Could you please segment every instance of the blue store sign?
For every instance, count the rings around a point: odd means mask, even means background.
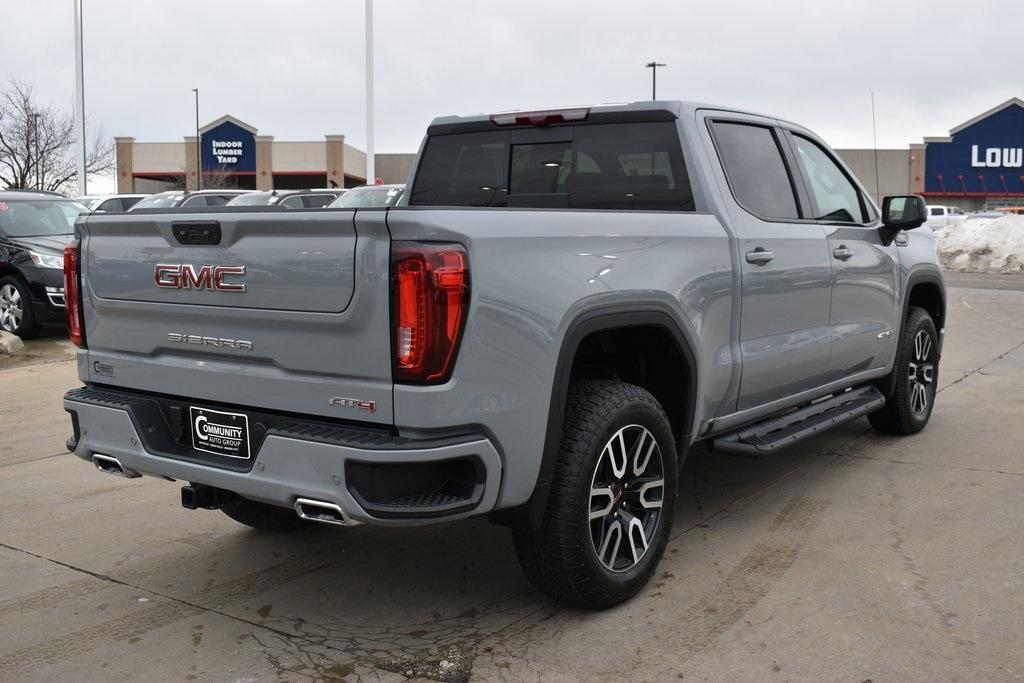
[[[950,138],[926,138],[925,167],[925,193],[965,196],[1024,196],[1024,102],[1015,98],[950,131]]]
[[[256,168],[255,157],[255,134],[229,120],[201,133],[202,167],[204,172],[223,173],[255,173]]]

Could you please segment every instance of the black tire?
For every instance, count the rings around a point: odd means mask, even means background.
[[[41,326],[36,322],[32,305],[32,298],[28,286],[18,277],[10,275],[0,278],[0,330],[14,334],[23,339],[27,339],[37,336]],[[12,311],[18,310],[17,317],[10,315],[4,315],[5,311]]]
[[[590,609],[605,608],[620,604],[640,591],[654,573],[667,545],[673,515],[677,480],[677,453],[669,420],[656,399],[644,388],[621,382],[605,380],[589,380],[576,383],[569,390],[558,459],[543,522],[538,530],[513,529],[513,536],[518,559],[527,578],[539,590],[559,600]],[[606,445],[621,432],[625,476],[618,478],[608,468],[614,455],[606,454]],[[645,482],[660,476],[664,484],[647,499],[649,487],[635,495]],[[591,489],[601,488],[607,478],[607,496],[597,498],[597,508]],[[649,531],[650,516],[659,494],[661,506]],[[621,544],[630,538],[635,542],[622,551],[627,557],[617,557]],[[613,548],[608,541],[619,523],[618,541]],[[636,562],[634,556],[643,538],[648,543]],[[599,558],[598,537],[604,539],[605,559]],[[641,450],[649,449],[650,457],[639,466]],[[653,438],[656,448],[641,440],[644,433]],[[643,522],[636,537],[632,519]],[[590,516],[600,510],[602,517],[591,521]],[[624,536],[622,529],[628,529],[629,537]],[[627,480],[632,471],[634,482]]]
[[[934,404],[937,388],[939,361],[938,336],[934,322],[926,310],[918,307],[910,307],[901,332],[893,371],[880,385],[885,391],[892,387],[892,391],[886,396],[885,407],[867,416],[871,424],[879,432],[896,435],[910,435],[921,431],[928,423]],[[920,334],[926,336],[930,346],[924,362],[918,357],[920,350],[916,344]]]
[[[293,510],[254,501],[240,497],[237,497],[225,504],[220,508],[228,517],[240,523],[260,530],[272,532],[286,532],[293,531],[306,527],[307,523],[299,517]]]

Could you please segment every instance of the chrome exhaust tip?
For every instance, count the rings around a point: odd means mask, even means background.
[[[92,462],[99,471],[116,476],[127,478],[137,478],[143,476],[140,474],[123,466],[117,458],[97,453],[93,453]]]
[[[352,526],[360,524],[348,516],[340,506],[332,503],[303,498],[298,498],[294,504],[294,508],[299,517],[305,520],[343,526]]]

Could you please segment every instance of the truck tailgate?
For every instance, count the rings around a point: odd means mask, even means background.
[[[96,215],[87,219],[81,248],[88,366],[81,369],[87,381],[181,396],[203,401],[378,423],[392,423],[389,287],[390,241],[382,212],[361,212],[358,220],[352,210],[295,211]]]

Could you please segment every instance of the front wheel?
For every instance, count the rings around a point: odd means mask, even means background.
[[[34,317],[30,292],[25,283],[13,276],[0,277],[0,330],[13,334],[24,339],[33,337],[39,332],[39,326],[36,322]]]
[[[871,424],[875,429],[886,434],[907,435],[921,431],[929,421],[937,391],[939,357],[938,336],[934,322],[926,310],[918,307],[911,307],[904,323],[892,373],[886,378],[885,387],[892,387],[884,407],[868,416]]]
[[[593,380],[576,383],[569,390],[560,451],[544,520],[538,530],[517,529],[513,532],[517,554],[525,575],[537,589],[561,600],[587,608],[605,608],[621,603],[640,591],[655,571],[667,545],[675,501],[677,457],[670,423],[658,402],[646,389],[618,381]]]

